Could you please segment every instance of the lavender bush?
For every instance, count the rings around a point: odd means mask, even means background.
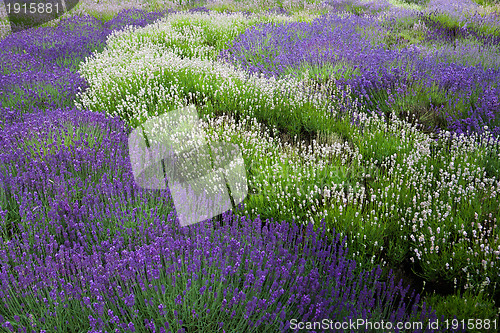
[[[10,35],[0,42],[1,47],[0,56],[1,61],[0,70],[2,74],[0,78],[0,106],[4,111],[0,116],[0,124],[18,119],[24,114],[48,108],[60,108],[71,107],[77,93],[85,90],[87,86],[86,82],[75,72],[82,60],[93,52],[98,52],[102,50],[105,44],[107,36],[113,31],[131,25],[144,26],[164,16],[166,12],[157,12],[149,13],[139,10],[125,10],[105,24],[91,16],[87,15],[63,19],[57,27],[47,27],[27,30]]]
[[[296,225],[291,227],[286,223],[273,223],[261,230],[261,221],[243,219],[233,222],[233,216],[224,214],[222,228],[208,222],[182,229],[171,214],[161,223],[147,228],[143,232],[154,237],[150,243],[136,243],[134,248],[121,243],[103,242],[101,247],[85,248],[85,243],[78,247],[58,246],[42,235],[38,247],[48,246],[51,250],[42,262],[35,255],[29,259],[17,257],[13,247],[27,244],[20,240],[8,242],[10,250],[6,257],[14,263],[11,273],[3,269],[2,299],[10,305],[2,309],[2,326],[14,332],[19,327],[47,330],[69,329],[74,331],[89,326],[89,332],[119,329],[126,331],[191,331],[196,329],[234,331],[288,331],[291,318],[300,318],[305,321],[318,321],[326,317],[334,321],[349,318],[377,319],[386,318],[394,322],[412,319],[427,323],[437,319],[433,313],[405,301],[408,291],[390,277],[387,283],[379,282],[381,270],[359,273],[354,262],[345,258],[344,254],[347,250],[337,235],[332,243],[325,243],[325,230],[314,231],[310,223],[303,235]],[[20,283],[14,286],[7,282],[16,280]],[[22,295],[13,302],[13,294]],[[410,295],[409,302],[414,301],[414,296]]]
[[[367,39],[361,31],[377,29],[383,31],[383,27],[369,19],[351,15],[344,17],[333,15],[305,23],[264,24],[251,28],[237,38],[232,46],[221,53],[221,57],[242,65],[248,72],[261,73],[268,77],[274,76],[278,77],[299,71],[316,78],[327,77],[343,87],[349,85],[356,97],[360,98],[369,111],[387,114],[395,108],[401,112],[415,113],[420,117],[420,122],[434,130],[438,127],[460,133],[482,132],[486,125],[496,134],[500,133],[498,110],[498,101],[500,94],[497,84],[499,80],[500,71],[490,69],[486,70],[478,66],[460,66],[442,59],[437,61],[431,56],[422,56],[414,49],[388,50],[384,44],[373,45],[373,41]],[[427,122],[423,113],[419,110],[432,109],[433,113],[441,117],[441,121]],[[406,105],[411,105],[414,109],[406,110]]]
[[[99,23],[90,17],[82,18],[77,18],[67,21],[57,29],[51,28],[32,29],[12,34],[1,41],[0,59],[2,57],[2,68],[3,74],[0,78],[0,105],[5,111],[0,118],[0,123],[9,122],[13,119],[17,119],[24,114],[48,108],[64,108],[72,105],[74,97],[80,89],[85,89],[87,83],[74,71],[81,59],[104,45],[105,36],[99,28]]]
[[[261,121],[287,130],[292,134],[298,134],[302,131],[313,131],[324,127],[330,116],[320,110],[320,105],[329,108],[329,104],[322,94],[311,90],[301,82],[293,79],[271,80],[256,75],[250,76],[240,68],[214,60],[215,56],[220,52],[221,44],[254,22],[267,19],[267,17],[254,17],[248,18],[240,14],[188,14],[181,13],[172,15],[166,20],[141,29],[131,28],[115,33],[109,38],[106,51],[87,60],[80,68],[80,72],[89,82],[91,88],[79,95],[76,105],[96,111],[102,110],[113,116],[119,116],[132,126],[138,126],[149,118],[192,103],[196,105],[203,115],[214,114],[233,113],[240,117],[251,115]],[[148,71],[151,75],[136,75],[141,71]],[[151,88],[143,89],[146,82]],[[188,28],[186,22],[192,22]],[[112,81],[106,78],[113,77]]]

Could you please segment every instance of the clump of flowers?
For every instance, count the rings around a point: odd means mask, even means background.
[[[387,283],[380,282],[381,269],[365,272],[357,270],[355,262],[344,258],[347,249],[337,234],[329,243],[325,229],[315,231],[310,223],[305,229],[285,222],[269,224],[263,229],[261,219],[252,220],[224,214],[221,225],[204,222],[182,229],[174,215],[169,215],[161,228],[147,227],[155,236],[150,243],[135,243],[133,248],[116,242],[91,250],[88,243],[78,247],[55,246],[53,256],[20,258],[11,251],[1,264],[8,268],[7,258],[17,263],[12,269],[13,273],[3,273],[2,300],[10,305],[3,309],[2,323],[7,329],[34,327],[38,329],[78,328],[87,327],[93,330],[115,330],[154,329],[162,332],[200,329],[236,331],[255,331],[263,328],[282,332],[289,331],[291,318],[300,318],[305,321],[318,321],[328,318],[334,321],[350,318],[377,319],[384,318],[395,322],[413,319],[425,321],[436,319],[430,309],[418,309],[418,296],[408,295],[408,288],[394,282],[394,277],[390,275]],[[9,247],[21,246],[22,240],[10,243]],[[40,238],[40,247],[49,246],[44,238]],[[19,314],[18,320],[7,322],[14,314]],[[19,302],[11,302],[14,296]],[[17,285],[9,281],[20,281]]]
[[[494,134],[500,133],[498,112],[500,91],[498,85],[499,69],[485,69],[480,66],[459,65],[428,51],[423,52],[414,47],[397,50],[388,49],[384,43],[376,42],[367,36],[383,34],[392,35],[390,26],[395,19],[386,24],[370,17],[361,17],[350,14],[331,14],[325,15],[310,22],[293,22],[265,23],[249,28],[234,41],[232,45],[221,52],[220,57],[241,66],[250,73],[262,74],[267,77],[282,77],[289,74],[297,76],[307,75],[321,81],[334,80],[337,86],[343,87],[350,86],[354,95],[360,99],[368,111],[387,115],[394,109],[401,114],[409,112],[417,114],[423,109],[440,116],[443,120],[430,124],[433,130],[451,130],[457,133],[482,133],[484,126],[488,126]],[[431,29],[425,35],[432,35],[435,31]],[[429,115],[418,117],[424,119]],[[464,48],[463,54],[468,54]]]
[[[303,130],[311,131],[325,126],[328,116],[322,109],[330,104],[325,95],[308,88],[301,80],[291,78],[278,80],[261,77],[257,75],[249,76],[247,72],[230,64],[213,59],[220,50],[221,44],[258,19],[247,18],[240,14],[219,14],[193,13],[171,15],[165,20],[141,29],[131,28],[117,32],[109,38],[106,50],[87,59],[80,68],[80,73],[89,81],[89,88],[78,96],[77,106],[97,111],[103,111],[112,116],[118,116],[132,126],[138,126],[151,117],[194,103],[203,115],[232,113],[242,116],[249,115],[271,125],[276,125],[295,134]]]

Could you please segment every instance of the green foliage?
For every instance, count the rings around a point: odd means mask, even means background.
[[[359,69],[344,62],[340,62],[336,63],[327,63],[316,65],[307,63],[303,63],[300,68],[288,68],[283,75],[294,74],[305,79],[310,80],[311,84],[315,84],[327,86],[332,81],[340,79],[349,79],[355,76],[359,76]]]
[[[61,91],[55,82],[36,82],[34,83],[29,82],[16,87],[12,87],[10,93],[0,97],[0,103],[3,107],[12,108],[20,106],[18,105],[28,104],[31,109],[35,108],[43,110],[55,105],[61,108],[71,107],[74,105],[74,101],[67,96],[67,92]],[[26,107],[22,112],[27,114],[30,110]],[[29,103],[25,103],[28,99]]]
[[[414,122],[417,122],[422,125],[422,130],[428,133],[432,133],[438,128],[446,128],[446,122],[444,116],[446,113],[453,114],[467,106],[459,104],[451,110],[448,102],[450,97],[448,93],[435,86],[428,88],[414,82],[405,94],[397,94],[393,95],[394,99],[394,104],[392,107],[399,115],[401,119],[411,116]]]
[[[467,290],[464,292],[457,291],[454,295],[442,296],[437,294],[433,294],[425,298],[426,305],[432,307],[436,312],[439,318],[442,316],[449,321],[450,326],[461,327],[463,321],[467,327],[467,332],[477,332],[494,331],[495,327],[492,321],[496,319],[496,325],[498,325],[499,314],[498,309],[495,305],[494,301],[486,293],[482,292],[475,294]]]
[[[484,168],[487,177],[495,177],[500,180],[500,154],[499,145],[497,145],[492,149],[486,149],[485,153],[481,155],[481,164]]]
[[[420,31],[413,29],[408,29],[395,33],[391,32],[386,34],[384,40],[385,45],[389,49],[399,48],[400,49],[413,45],[420,45],[424,42],[426,37],[426,32]]]
[[[500,4],[500,0],[472,0],[476,3],[483,6],[490,5],[490,6],[495,5],[496,5]]]

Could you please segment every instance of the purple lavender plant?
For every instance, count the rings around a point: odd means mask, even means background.
[[[486,126],[495,133],[499,133],[500,117],[497,106],[498,100],[498,82],[500,82],[500,70],[486,69],[476,66],[461,66],[445,59],[438,59],[436,55],[424,56],[416,48],[405,48],[401,50],[390,50],[382,43],[377,44],[364,37],[363,30],[378,29],[383,32],[385,28],[369,18],[362,18],[354,15],[338,16],[324,16],[310,23],[263,24],[249,29],[235,40],[229,48],[221,52],[220,58],[240,64],[251,73],[261,73],[268,77],[299,73],[305,68],[316,68],[321,72],[330,67],[328,75],[340,87],[350,86],[353,93],[364,105],[369,112],[386,113],[400,105],[408,105],[409,99],[426,109],[436,110],[445,121],[441,126],[457,132],[482,132]],[[401,109],[401,114],[409,110]]]
[[[328,63],[335,63],[342,60],[353,66],[357,66],[364,61],[363,68],[378,68],[387,63],[397,60],[397,53],[374,45],[361,34],[359,30],[373,28],[374,23],[367,19],[351,15],[344,18],[334,15],[320,17],[311,23],[297,22],[282,24],[263,24],[250,28],[233,42],[231,47],[221,52],[221,57],[241,64],[250,72],[261,72],[267,76],[279,76],[291,69],[299,69],[302,64],[307,63],[317,65]]]
[[[484,18],[476,13],[472,18],[471,22],[454,21],[450,20],[446,21],[441,11],[435,11],[430,13],[417,13],[417,17],[431,30],[427,37],[429,41],[442,41],[452,43],[456,40],[462,38],[475,39],[484,46],[493,45],[498,45],[500,42],[500,22],[494,22],[496,24],[485,32],[484,23],[487,19]]]
[[[80,89],[85,89],[86,83],[75,71],[80,61],[91,53],[104,45],[106,35],[103,32],[98,21],[89,16],[85,17],[77,17],[63,21],[57,28],[48,28],[32,29],[11,34],[0,42],[0,58],[9,60],[2,62],[0,81],[0,107],[9,111],[0,113],[0,123],[4,123],[14,119],[18,119],[24,114],[50,108],[64,108],[72,105],[74,98]],[[12,117],[12,113],[18,115]]]
[[[123,10],[114,17],[108,22],[104,23],[104,27],[110,31],[115,30],[119,30],[126,26],[131,25],[135,25],[143,27],[156,21],[176,11],[169,9],[159,12],[147,12],[141,9],[131,8],[132,9]]]
[[[151,23],[167,14],[167,11],[149,13],[134,9],[120,12],[115,18],[105,24],[93,17],[88,15],[72,17],[61,21],[56,28],[51,27],[27,30],[11,34],[0,42],[0,111],[0,127],[20,119],[25,114],[46,109],[52,109],[72,107],[75,95],[87,87],[86,81],[76,73],[79,63],[93,52],[98,52],[103,49],[108,35],[114,30],[133,24],[141,26]]]
[[[381,269],[368,272],[359,271],[353,261],[346,259],[347,249],[337,234],[329,243],[324,223],[321,230],[314,231],[312,224],[302,230],[295,224],[273,223],[262,229],[260,220],[236,219],[233,215],[224,214],[222,226],[207,221],[182,229],[174,215],[170,215],[163,222],[153,213],[150,217],[155,223],[139,229],[141,235],[150,235],[149,241],[140,238],[132,244],[125,244],[117,237],[96,245],[90,239],[78,246],[59,245],[52,240],[47,232],[40,232],[36,238],[38,247],[51,252],[22,258],[13,250],[21,246],[29,246],[25,239],[10,242],[7,257],[2,259],[4,285],[1,290],[2,301],[6,302],[15,292],[25,305],[23,310],[12,305],[2,308],[3,324],[16,312],[33,314],[42,327],[61,326],[57,316],[46,315],[62,311],[73,318],[66,326],[73,329],[90,328],[95,331],[104,330],[127,329],[132,325],[137,329],[186,329],[190,331],[203,328],[216,331],[219,327],[233,331],[295,331],[292,318],[300,318],[304,321],[320,321],[327,318],[334,322],[355,318],[372,319],[389,318],[395,321],[418,320],[427,321],[436,319],[433,313],[417,304],[410,306],[415,299],[412,294],[407,304],[404,300],[409,289],[393,284],[393,277],[388,284],[380,282]],[[46,304],[45,311],[37,304],[37,300]],[[23,320],[18,326],[27,327],[29,321]],[[50,300],[43,295],[50,290]]]

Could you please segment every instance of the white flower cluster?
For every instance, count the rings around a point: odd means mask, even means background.
[[[299,223],[311,220],[316,222],[326,215],[325,210],[317,211],[316,207],[327,205],[336,206],[341,202],[353,201],[358,194],[351,192],[345,195],[343,178],[346,178],[347,169],[359,167],[361,158],[357,149],[352,147],[346,142],[339,140],[328,143],[321,143],[314,140],[310,146],[303,141],[291,144],[282,140],[275,129],[271,130],[267,129],[255,119],[247,117],[236,124],[235,119],[225,116],[214,119],[208,119],[205,130],[210,140],[214,142],[220,141],[238,144],[241,148],[246,165],[250,170],[247,176],[250,188],[256,196],[248,198],[247,205],[253,207],[261,203],[273,210],[273,217],[277,219],[289,217],[293,218]],[[322,183],[322,188],[316,185]],[[252,213],[246,210],[245,214]]]
[[[400,218],[404,230],[411,230],[410,238],[413,242],[412,251],[415,255],[411,260],[418,259],[429,279],[455,276],[461,271],[468,271],[478,279],[498,271],[499,253],[496,249],[500,246],[500,238],[497,232],[497,219],[490,213],[466,228],[461,222],[472,216],[476,221],[480,219],[478,212],[483,208],[487,211],[498,210],[498,202],[500,191],[500,181],[495,178],[488,178],[483,167],[479,166],[479,158],[494,147],[487,144],[487,133],[481,137],[475,136],[469,137],[452,135],[443,132],[438,139],[449,142],[449,148],[445,148],[432,155],[429,146],[424,150],[420,149],[405,155],[401,163],[390,169],[389,175],[393,181],[397,195],[405,195],[397,199],[396,206],[401,206],[400,202],[407,202],[410,197],[412,204],[404,209],[396,209],[394,213]]]
[[[219,34],[214,40],[231,40],[248,25],[255,22],[255,19],[247,19],[241,15],[195,13],[191,14],[182,13],[170,16],[165,20],[143,28],[135,28],[131,27],[115,33],[108,38],[107,48],[101,53],[93,55],[81,64],[80,73],[88,82],[90,87],[78,96],[77,107],[98,111],[104,111],[110,115],[119,117],[133,124],[138,125],[150,117],[185,106],[195,100],[200,104],[197,109],[202,110],[208,100],[230,101],[246,107],[248,114],[275,108],[280,99],[285,98],[289,112],[299,113],[304,104],[313,104],[319,109],[325,105],[326,99],[322,94],[308,91],[302,81],[290,78],[280,79],[269,79],[255,75],[250,76],[244,71],[229,64],[214,60],[213,48],[205,46],[210,35]],[[190,28],[185,28],[191,24],[186,21],[191,19],[195,24]]]

